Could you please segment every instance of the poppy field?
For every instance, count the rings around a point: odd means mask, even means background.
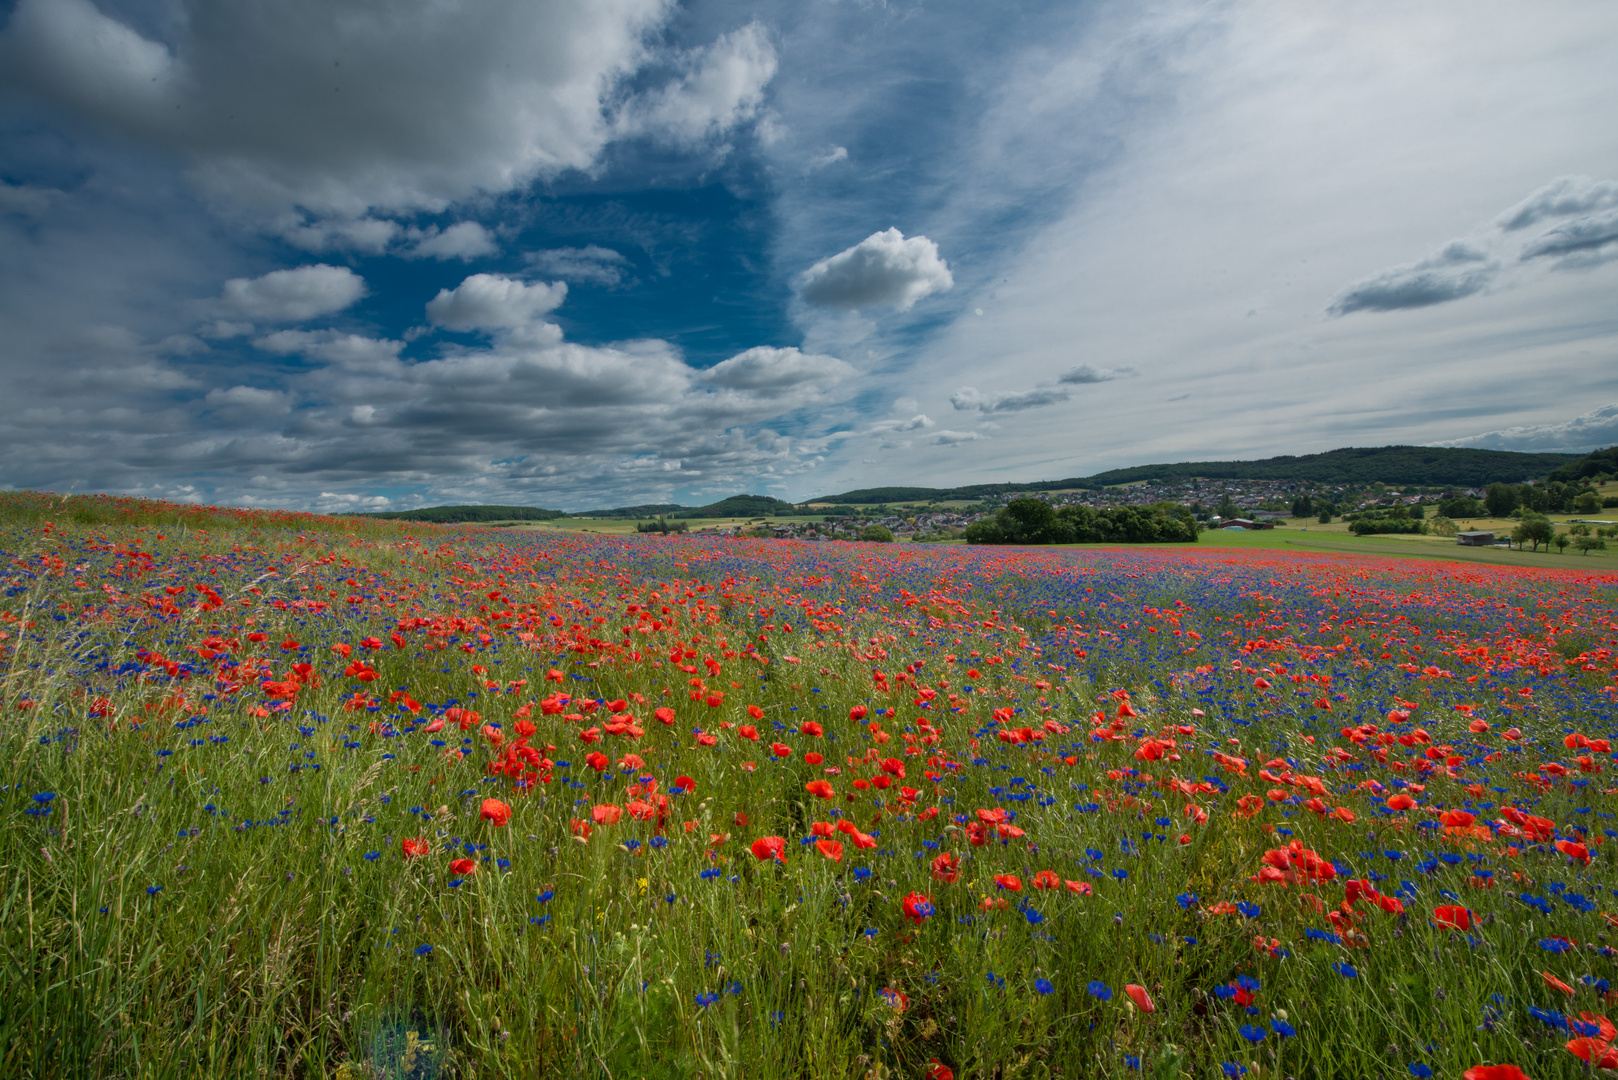
[[[913,1077],[1573,1077],[1618,1067],[1617,851],[1618,581],[1613,575],[1197,547],[1013,549],[518,533],[14,494],[1,497],[0,753],[0,1076]]]

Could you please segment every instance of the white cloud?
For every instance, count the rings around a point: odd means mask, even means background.
[[[378,339],[328,330],[314,331],[283,330],[269,334],[254,341],[255,348],[278,355],[302,355],[331,364],[354,368],[379,369],[396,361],[404,343],[396,340]]]
[[[454,330],[510,330],[530,324],[560,305],[566,297],[567,285],[563,282],[526,284],[518,280],[498,275],[478,274],[467,278],[453,290],[443,289],[426,306],[427,315],[432,322]]]
[[[1429,306],[1467,297],[1483,290],[1499,272],[1500,264],[1479,247],[1462,240],[1454,240],[1434,254],[1416,263],[1387,270],[1349,286],[1332,301],[1328,308],[1330,314],[1343,315],[1358,311],[1389,311]]]
[[[290,407],[289,395],[281,392],[242,385],[238,385],[227,389],[214,389],[209,391],[205,398],[206,405],[213,409],[241,409],[262,415],[287,412]]]
[[[1085,363],[1068,369],[1058,376],[1057,382],[1077,385],[1094,384],[1133,376],[1137,374],[1132,368],[1107,368]]]
[[[553,278],[612,287],[620,283],[628,261],[621,253],[601,246],[589,245],[583,248],[567,247],[529,252],[524,255],[525,261],[540,273]]]
[[[988,439],[988,436],[978,432],[964,432],[945,429],[939,432],[934,436],[932,441],[934,445],[945,446],[955,445],[967,442],[982,441]]]
[[[951,404],[956,411],[1015,412],[1065,402],[1071,399],[1071,392],[1059,388],[1039,387],[1024,391],[997,392],[985,394],[972,387],[961,387],[950,396]]]
[[[275,230],[290,244],[304,250],[318,253],[330,250],[350,250],[372,255],[383,254],[403,230],[397,222],[372,217],[305,219],[301,214],[282,216],[274,224]]]
[[[829,356],[803,353],[795,347],[779,348],[760,346],[747,350],[724,361],[704,372],[704,382],[723,388],[749,391],[767,396],[776,396],[804,388],[829,389],[854,375],[854,368],[840,359]]]
[[[847,148],[841,145],[836,145],[824,153],[817,155],[809,160],[807,168],[811,171],[817,170],[847,160],[849,156]]]
[[[753,117],[762,101],[764,88],[776,74],[778,57],[762,25],[754,22],[718,38],[712,45],[689,52],[683,59],[684,74],[666,86],[631,103],[620,116],[619,132],[630,135],[651,135],[675,141],[694,142],[730,128]]]
[[[1514,231],[1531,226],[1549,218],[1570,217],[1618,207],[1618,181],[1608,180],[1599,181],[1587,176],[1562,176],[1534,191],[1517,204],[1497,217],[1494,222],[1503,230]]]
[[[237,278],[226,281],[219,304],[226,311],[257,320],[275,322],[305,320],[344,309],[362,297],[366,292],[364,280],[348,268],[318,264],[294,269],[273,271],[257,278]]]
[[[416,232],[412,235],[420,239],[404,254],[410,258],[433,258],[441,260],[457,259],[464,261],[494,254],[497,248],[491,235],[478,222],[462,221],[439,232],[435,227],[425,231]]]
[[[25,216],[36,216],[41,214],[62,197],[63,193],[59,190],[34,186],[0,182],[0,212]]]
[[[321,215],[356,218],[369,208],[435,210],[480,192],[507,192],[535,177],[590,167],[613,135],[625,131],[687,141],[720,134],[754,114],[777,61],[762,28],[752,23],[680,58],[683,72],[671,85],[625,99],[625,82],[661,55],[647,44],[675,12],[671,0],[476,0],[448,5],[432,0],[396,0],[383,10],[361,0],[279,0],[274,6],[190,3],[168,26],[168,39],[157,41],[84,0],[19,0],[0,42],[0,63],[15,84],[94,125],[131,139],[181,151],[212,190],[275,211],[298,205]]]
[[[896,228],[888,228],[839,253],[815,263],[799,279],[799,293],[807,303],[824,308],[860,309],[889,304],[904,312],[925,296],[953,288],[953,278],[945,261],[939,257],[937,245],[925,236],[906,237]]]
[[[927,429],[935,426],[935,422],[924,414],[917,414],[908,418],[893,418],[878,421],[872,424],[868,430],[875,434],[900,433]]]
[[[1618,444],[1618,402],[1592,410],[1566,422],[1515,426],[1430,445],[1450,447],[1467,447],[1524,452],[1560,452],[1581,454]]]

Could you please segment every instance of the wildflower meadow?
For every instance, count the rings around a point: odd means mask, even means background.
[[[1618,1066],[1614,793],[1618,580],[1609,575],[1175,545],[1022,549],[540,534],[10,493],[0,501],[1,605],[0,1075],[11,1077],[919,1077],[1572,1077]]]

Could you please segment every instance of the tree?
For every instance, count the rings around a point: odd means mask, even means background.
[[[996,516],[1001,518],[1001,527],[1010,543],[1027,544],[1042,544],[1059,542],[1057,535],[1057,515],[1055,509],[1047,502],[1041,499],[1024,497],[1013,500]]]
[[[1428,524],[1429,532],[1435,535],[1450,537],[1456,536],[1459,530],[1455,522],[1448,517],[1440,515],[1434,517]]]
[[[1306,518],[1314,515],[1313,501],[1308,494],[1298,495],[1293,501],[1291,508],[1291,516],[1295,518]]]
[[[1220,501],[1216,510],[1216,514],[1223,519],[1229,519],[1237,516],[1238,510],[1228,492],[1222,496]]]
[[[1491,517],[1500,518],[1508,517],[1517,508],[1519,501],[1517,489],[1513,486],[1501,483],[1492,483],[1485,489],[1484,506]]]
[[[894,542],[894,535],[887,527],[879,523],[873,523],[864,527],[859,535],[862,541],[889,543]]]
[[[1581,514],[1589,514],[1598,512],[1601,508],[1601,498],[1595,491],[1585,491],[1577,496],[1573,502],[1574,510]]]
[[[1485,506],[1483,501],[1471,496],[1462,495],[1448,498],[1441,500],[1438,505],[1439,514],[1452,519],[1471,518],[1479,516],[1484,512]]]
[[[1559,553],[1564,553],[1570,541],[1569,535],[1564,532],[1558,532],[1553,537],[1552,542],[1557,548]]]
[[[1596,537],[1584,536],[1577,539],[1574,544],[1585,556],[1592,550],[1606,550],[1606,540]]]
[[[1527,513],[1513,531],[1511,538],[1519,543],[1519,549],[1524,542],[1531,543],[1536,553],[1540,544],[1544,543],[1549,548],[1554,536],[1554,529],[1549,519],[1539,515]]]
[[[1332,522],[1334,514],[1336,508],[1331,503],[1321,503],[1319,507],[1317,521],[1321,524],[1328,524]]]

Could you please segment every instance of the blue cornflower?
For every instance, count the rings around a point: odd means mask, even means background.
[[[542,903],[549,902],[554,896],[554,889],[547,889],[536,895],[536,901]]]
[[[1022,910],[1028,922],[1032,925],[1040,925],[1044,920],[1042,913],[1030,907],[1024,907]]]
[[[153,885],[147,887],[146,891],[148,895],[155,895],[165,887],[161,885]]]
[[[1221,1068],[1225,1075],[1229,1077],[1238,1077],[1247,1073],[1247,1068],[1239,1063],[1233,1062],[1222,1062]]]
[[[364,854],[364,858],[368,861],[374,861],[379,858],[381,853],[378,851],[369,851]]]
[[[1271,1026],[1275,1033],[1283,1038],[1291,1037],[1296,1035],[1296,1029],[1286,1021],[1276,1018],[1272,1018],[1271,1022]]]
[[[1412,1076],[1425,1080],[1434,1076],[1433,1070],[1428,1066],[1423,1063],[1417,1062],[1415,1063],[1409,1063],[1407,1067]]]
[[[1040,978],[1035,981],[1034,986],[1037,992],[1042,995],[1050,995],[1054,990],[1054,986],[1048,979]]]
[[[422,944],[417,946],[414,952],[417,957],[424,957],[430,954],[434,949],[433,944]]]
[[[1103,1001],[1108,1000],[1112,997],[1112,991],[1105,983],[1098,980],[1091,980],[1087,985],[1087,990],[1089,994]]]
[[[719,993],[698,993],[695,997],[695,1001],[698,1006],[706,1008],[719,1000]]]
[[[1243,1024],[1239,1029],[1240,1034],[1249,1041],[1255,1043],[1262,1042],[1269,1033],[1262,1028],[1251,1024]]]
[[[32,797],[35,802],[43,804],[48,803],[56,798],[56,793],[52,792],[40,792],[34,794]]]
[[[1123,1062],[1126,1068],[1132,1071],[1141,1071],[1141,1065],[1139,1056],[1127,1054],[1123,1056]]]
[[[1239,913],[1246,918],[1257,918],[1261,913],[1261,909],[1260,905],[1244,901],[1237,903],[1236,907]]]
[[[654,836],[649,842],[649,846],[655,849],[661,849],[667,845],[668,841],[666,837],[660,836]]]
[[[1261,989],[1261,981],[1252,976],[1243,974],[1237,977],[1235,981],[1238,986],[1244,990],[1255,991]]]
[[[1358,977],[1358,972],[1351,964],[1344,962],[1336,962],[1333,966],[1334,970],[1344,977],[1353,979]]]
[[[1198,903],[1199,899],[1196,894],[1187,892],[1180,894],[1175,897],[1176,901],[1182,909],[1189,909]]]

